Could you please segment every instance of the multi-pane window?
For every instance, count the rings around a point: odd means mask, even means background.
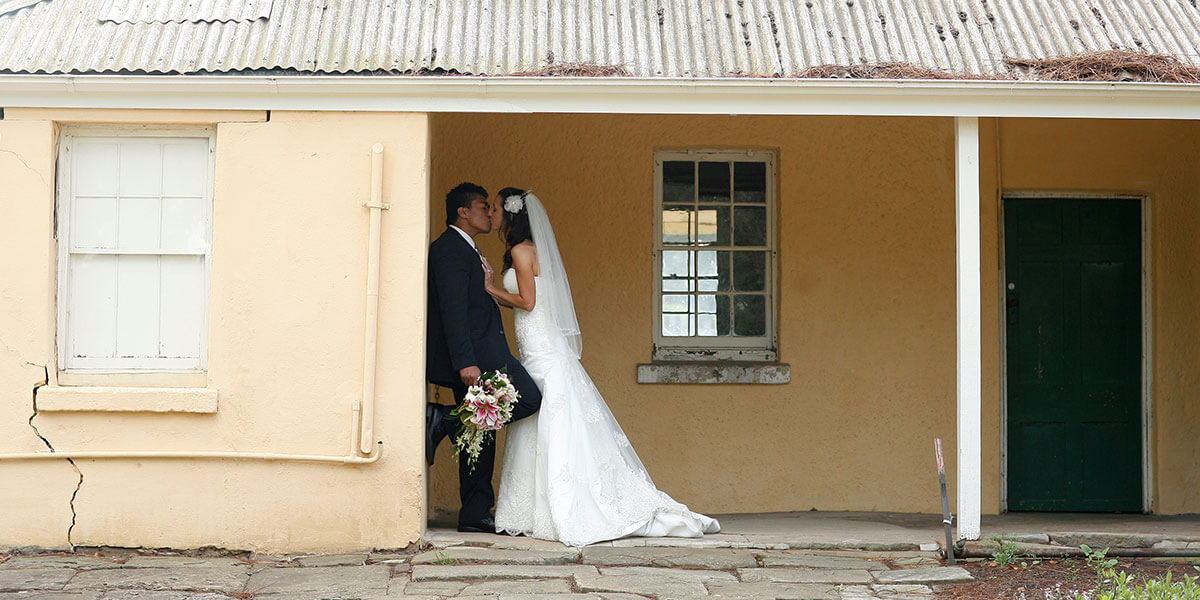
[[[768,152],[664,152],[656,154],[657,262],[656,358],[688,358],[698,355],[750,359],[773,359],[775,346],[773,286],[774,234],[772,230],[774,203],[774,156]]]
[[[75,133],[64,135],[61,156],[58,232],[60,246],[59,327],[60,368],[71,370],[117,371],[193,371],[205,368],[212,185],[212,136],[206,129],[190,135],[171,135],[138,132],[127,135],[104,136]]]

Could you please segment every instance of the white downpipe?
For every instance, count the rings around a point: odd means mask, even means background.
[[[0,453],[0,461],[80,459],[221,459],[244,460],[319,462],[350,464],[368,464],[376,462],[382,454],[382,442],[375,443],[373,429],[377,355],[378,292],[379,288],[381,210],[388,208],[382,201],[382,173],[383,143],[375,143],[372,147],[371,195],[366,205],[370,210],[366,304],[364,375],[362,395],[353,409],[355,418],[351,433],[351,450],[348,456],[245,452],[159,451],[57,451],[22,453]]]
[[[361,435],[357,452],[370,455],[375,446],[373,430],[375,395],[377,352],[378,307],[380,267],[381,227],[382,210],[389,208],[382,201],[383,143],[375,143],[372,148],[372,159],[370,199],[366,205],[370,211],[366,303],[366,320],[364,342],[364,368],[360,426]]]
[[[957,507],[958,517],[957,538],[961,540],[979,540],[981,521],[981,310],[980,162],[978,117],[955,118],[956,185],[957,345]]]

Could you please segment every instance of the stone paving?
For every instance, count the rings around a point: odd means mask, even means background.
[[[72,554],[0,555],[0,600],[230,600],[333,600],[407,598],[422,600],[486,596],[509,600],[678,600],[705,598],[720,600],[932,600],[935,588],[971,580],[965,569],[943,566],[936,552],[916,550],[841,550],[777,548],[707,547],[703,540],[628,539],[579,549],[533,539],[482,535],[426,540],[426,551],[417,553],[370,553],[292,557],[259,556],[211,557],[144,555],[129,551],[103,549],[94,555]]]

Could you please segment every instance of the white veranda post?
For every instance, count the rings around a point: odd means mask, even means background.
[[[958,539],[976,539],[980,538],[981,476],[981,300],[979,137],[978,117],[959,117],[955,119],[956,181],[957,345],[957,535]]]

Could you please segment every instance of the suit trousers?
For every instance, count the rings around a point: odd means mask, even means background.
[[[472,472],[465,456],[459,456],[460,508],[458,523],[477,523],[490,516],[495,502],[495,493],[492,483],[495,461],[495,435],[484,443]],[[541,392],[523,366],[511,356],[506,368],[513,384],[521,396],[513,408],[512,422],[533,415],[541,406]],[[461,406],[469,389],[461,381],[451,386],[456,405]],[[452,416],[447,422],[451,440],[457,437],[459,422]]]

